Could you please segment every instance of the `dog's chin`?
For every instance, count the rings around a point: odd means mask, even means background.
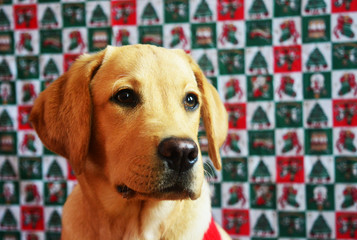
[[[200,193],[195,192],[189,189],[184,188],[178,185],[174,185],[170,187],[162,189],[155,191],[144,193],[145,192],[136,191],[130,188],[125,185],[120,185],[116,187],[118,193],[124,198],[128,200],[134,200],[132,199],[141,200],[150,200],[148,199],[154,200],[152,199],[159,200],[182,200],[189,199],[193,200],[197,199],[200,195]]]

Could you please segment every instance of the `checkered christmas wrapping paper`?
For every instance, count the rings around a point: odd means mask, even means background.
[[[221,152],[223,163],[223,172],[215,172],[205,153],[207,178],[211,181],[213,215],[234,239],[357,239],[357,4],[357,0],[192,0],[120,0],[114,1],[0,0],[0,239],[60,239],[62,204],[77,182],[65,160],[44,148],[28,121],[29,112],[36,96],[68,68],[81,53],[98,51],[109,44],[118,46],[139,43],[153,44],[170,48],[181,48],[193,55],[206,75],[217,88],[229,114],[229,133]],[[205,134],[202,130],[199,135],[203,152],[206,146]]]

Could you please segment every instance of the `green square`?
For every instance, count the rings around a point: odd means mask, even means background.
[[[356,62],[357,56],[357,42],[351,42],[347,43],[335,43],[333,44],[332,55],[333,56],[332,61],[333,69],[337,70],[340,69],[357,69],[357,60]]]
[[[332,129],[305,129],[305,154],[310,155],[329,155],[333,153],[332,134]]]
[[[21,239],[21,235],[20,232],[12,231],[3,231],[5,232],[0,232],[0,239],[4,239],[4,240],[8,239],[15,240],[19,240]]]
[[[259,75],[255,76],[248,76],[247,79],[247,93],[248,101],[258,101],[273,100],[274,98],[273,77],[273,75]]]
[[[165,0],[164,3],[164,13],[165,23],[179,23],[188,22],[189,20],[189,7],[188,0]]]
[[[23,157],[19,159],[20,177],[23,180],[38,180],[42,179],[42,159],[39,157]]]
[[[86,12],[85,3],[64,3],[62,6],[62,12],[63,26],[66,27],[71,27],[86,26]]]
[[[274,17],[283,17],[300,16],[301,12],[301,0],[293,0],[289,1],[285,0],[275,0],[274,3]]]
[[[112,34],[111,28],[107,27],[109,28],[92,28],[88,29],[88,36],[89,50],[90,52],[94,52],[99,51],[105,48],[109,45],[111,44],[111,32]]]
[[[213,187],[211,198],[211,206],[214,207],[220,208],[222,204],[221,195],[222,197],[221,190],[221,183],[210,183],[210,186]]]
[[[299,238],[297,237],[303,238],[306,236],[306,232],[305,213],[303,212],[279,212],[278,214],[279,228],[279,237],[293,237]]]
[[[319,15],[321,16],[303,17],[302,20],[302,42],[304,43],[325,42],[330,41],[331,36],[330,21],[330,15]]]
[[[278,238],[274,238],[262,237],[254,237],[250,239],[255,240],[278,240]]]
[[[39,77],[39,60],[38,56],[22,56],[20,57],[16,57],[17,75],[18,78],[21,79],[38,79]]]
[[[0,31],[0,41],[3,42],[0,48],[0,54],[14,54],[14,44],[15,46],[14,39],[14,35],[13,31]]]
[[[16,87],[15,82],[9,81],[0,81],[0,89],[2,89],[6,87],[7,90],[9,86],[9,92],[7,97],[5,98],[3,97],[6,97],[1,94],[0,95],[0,104],[4,105],[9,104],[16,104]],[[1,126],[1,122],[0,124]],[[4,86],[5,85],[7,86]]]
[[[139,26],[139,42],[142,44],[149,44],[159,46],[163,46],[163,28],[160,24],[159,26]]]
[[[215,77],[209,76],[211,77],[207,77],[207,78],[212,85],[217,89],[218,89],[218,82],[217,77]]]
[[[45,189],[44,193],[45,197],[45,205],[62,205],[65,203],[67,196],[67,185],[66,181],[55,181],[51,182],[46,182],[45,185]],[[52,190],[55,189],[55,191]]]
[[[335,181],[339,183],[357,183],[357,157],[351,156],[337,156],[339,157],[335,157]]]
[[[244,182],[248,181],[248,173],[247,158],[223,158],[223,170],[222,168],[223,181],[230,182]]]
[[[318,99],[331,98],[331,73],[329,72],[320,72],[316,73],[303,73],[303,81],[304,99]]]
[[[274,130],[263,130],[259,131],[248,131],[249,143],[249,155],[259,155],[259,156],[263,155],[267,155],[271,156],[275,155],[275,137]]]
[[[192,24],[191,27],[191,31],[192,47],[193,49],[202,48],[216,48],[217,43],[216,42],[217,37],[216,34],[216,23],[203,23],[201,24]]]
[[[320,184],[316,185],[314,184],[307,184],[306,187],[306,202],[307,210],[317,210],[319,211],[334,210],[335,205],[334,196],[334,185],[330,184]]]
[[[234,50],[219,50],[218,54],[219,68],[219,73],[222,75],[243,74],[244,74],[244,49],[236,49]]]
[[[57,154],[53,152],[44,146],[44,150],[43,151],[44,155],[55,155]]]
[[[251,208],[264,209],[276,209],[276,185],[274,184],[269,184],[263,183],[265,184],[250,184],[250,206]]]
[[[19,204],[19,193],[20,195],[19,188],[19,183],[14,181],[8,181],[4,182],[0,182],[0,192],[3,194],[0,194],[0,204]]]
[[[276,127],[279,128],[284,128],[289,127],[293,128],[302,127],[303,125],[303,116],[302,103],[300,102],[278,102],[280,103],[276,103]]]
[[[204,156],[208,156],[208,142],[207,138],[206,133],[205,131],[200,131],[198,134],[198,139],[200,147],[201,153]],[[204,123],[202,122],[201,121],[200,126],[204,125],[202,124],[201,123]]]
[[[53,240],[60,240],[61,238],[61,233],[51,232],[46,232],[46,238],[44,239]]]
[[[62,40],[62,31],[60,30],[40,30],[40,45],[41,53],[62,53],[62,47],[63,49]]]
[[[247,21],[246,24],[246,46],[259,46],[272,45],[272,20],[254,20],[252,21]]]
[[[17,133],[15,132],[0,132],[0,154],[9,155],[16,155],[17,151]]]

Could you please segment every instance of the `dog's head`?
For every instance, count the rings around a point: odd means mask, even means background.
[[[194,199],[199,196],[203,178],[203,166],[197,136],[200,118],[203,118],[209,145],[209,156],[218,170],[222,167],[218,149],[224,141],[227,131],[227,115],[216,91],[208,82],[195,62],[181,50],[170,50],[147,45],[134,45],[125,47],[108,47],[97,54],[81,56],[67,72],[49,86],[37,99],[31,114],[31,121],[43,143],[51,150],[68,159],[75,173],[79,176],[91,173],[105,179],[107,187],[127,198],[183,199],[188,198]]]

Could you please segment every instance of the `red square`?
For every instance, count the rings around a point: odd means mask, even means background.
[[[355,239],[355,236],[357,236],[356,221],[357,223],[357,216],[356,212],[336,212],[336,239]]]
[[[64,54],[64,62],[63,64],[64,72],[68,71],[70,67],[74,62],[80,55],[81,54]]]
[[[37,6],[36,4],[33,4],[29,5],[16,5],[14,6],[15,20],[15,29],[34,29],[38,28],[37,15]]]
[[[246,129],[246,104],[236,104],[226,103],[225,106],[228,113],[229,129]]]
[[[296,156],[288,156],[284,157],[277,157],[277,164],[276,162],[277,169],[277,182],[280,183],[304,183],[304,157],[302,156],[294,157]]]
[[[301,47],[300,45],[293,45],[295,46],[281,47],[274,47],[274,73],[291,72],[296,72],[301,71],[302,68]]]
[[[247,210],[239,210],[227,209],[223,209],[222,221],[223,227],[229,235],[238,235],[249,236],[250,232],[249,217],[249,211]]]
[[[357,126],[357,100],[355,99],[344,100],[346,99],[342,100],[333,100],[333,125],[337,127],[342,126],[347,126],[345,127],[353,126]]]
[[[19,106],[18,109],[18,126],[19,130],[27,130],[32,129],[32,127],[30,123],[29,118],[32,107],[33,106]]]
[[[111,17],[112,25],[135,25],[136,23],[136,1],[134,0],[120,0],[118,1],[112,1],[111,4]]]
[[[44,229],[44,212],[43,207],[28,207],[22,206],[21,209],[21,222],[22,230],[36,230],[43,231]]]
[[[218,1],[217,8],[218,16],[218,20],[222,21],[227,20],[240,20],[244,19],[244,1],[242,0],[221,0],[223,1]]]
[[[68,180],[76,180],[76,177],[74,172],[72,168],[69,164],[67,164],[68,168]]]
[[[350,12],[357,11],[357,1],[353,0],[333,0],[331,6],[332,4],[332,12],[335,13],[346,12]]]

